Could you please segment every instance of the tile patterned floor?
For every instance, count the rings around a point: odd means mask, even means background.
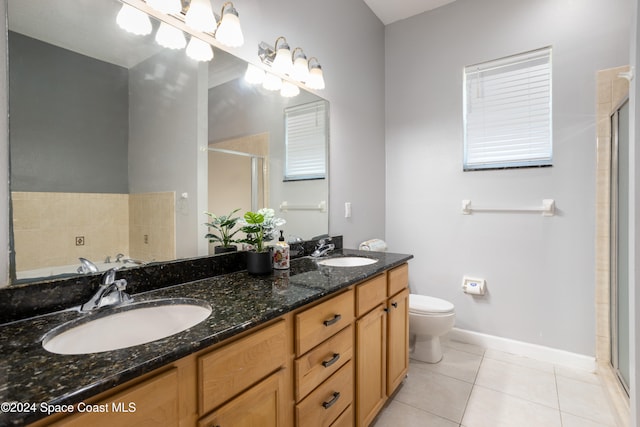
[[[598,376],[592,373],[558,366],[523,357],[453,341],[446,341],[443,346],[444,356],[441,362],[434,365],[411,361],[408,378],[373,423],[373,427],[609,427],[616,427],[614,416]]]

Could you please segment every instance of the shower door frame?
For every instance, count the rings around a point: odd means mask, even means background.
[[[619,314],[618,299],[619,295],[618,286],[618,269],[619,255],[618,251],[619,237],[619,163],[619,117],[620,111],[625,105],[629,103],[629,97],[627,96],[617,105],[610,116],[611,130],[611,158],[610,181],[610,298],[611,357],[610,362],[618,380],[628,397],[630,393],[629,385],[620,370],[619,357],[619,335],[618,322]]]

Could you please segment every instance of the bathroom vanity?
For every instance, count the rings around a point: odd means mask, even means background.
[[[244,271],[221,275],[134,295],[136,301],[164,298],[191,298],[206,301],[213,311],[205,321],[178,334],[149,343],[123,349],[82,355],[63,355],[48,353],[41,345],[42,337],[52,328],[83,315],[75,311],[63,311],[5,324],[0,329],[0,358],[7,383],[0,391],[1,402],[15,402],[13,410],[0,413],[0,424],[81,426],[120,425],[241,426],[245,425],[278,426],[368,426],[405,376],[408,368],[408,261],[413,256],[400,254],[337,250],[330,257],[354,256],[375,259],[374,264],[352,267],[323,266],[309,257],[292,260],[286,289],[274,289],[274,283],[283,284],[279,275],[251,276]]]

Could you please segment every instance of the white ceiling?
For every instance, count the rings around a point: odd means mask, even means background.
[[[452,2],[456,0],[363,0],[385,25],[431,10]]]

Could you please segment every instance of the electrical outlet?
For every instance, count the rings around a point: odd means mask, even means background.
[[[149,242],[149,237],[146,233],[145,235],[143,235],[144,244],[148,244]]]
[[[84,246],[85,242],[85,240],[84,236],[76,236],[75,239],[75,245],[78,246]]]

